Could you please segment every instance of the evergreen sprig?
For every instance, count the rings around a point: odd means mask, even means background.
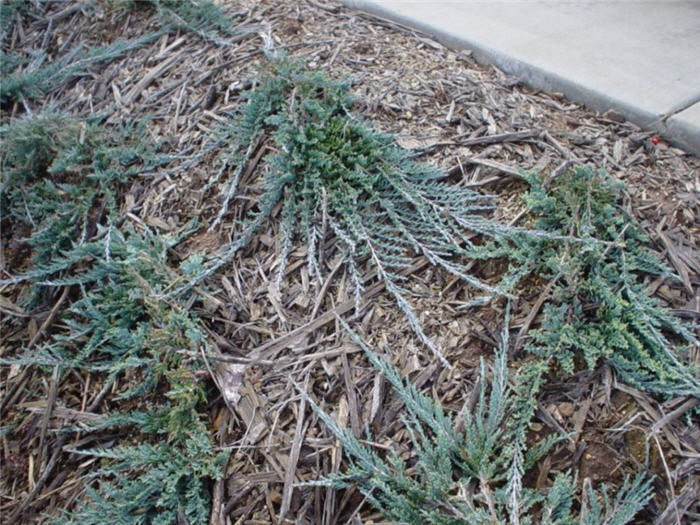
[[[220,5],[210,0],[144,0],[153,6],[167,27],[186,30],[197,34],[206,39],[222,45],[231,45],[230,38],[238,36],[238,25],[233,17]],[[132,0],[133,4],[138,4],[140,0]]]
[[[42,51],[31,57],[20,58],[14,55],[6,55],[3,51],[1,59],[3,74],[0,78],[0,103],[33,99],[40,99],[57,90],[68,81],[87,74],[93,65],[114,60],[129,52],[155,40],[162,35],[162,32],[155,32],[142,37],[126,40],[118,40],[110,44],[85,50],[78,46],[49,62],[46,54]]]
[[[110,414],[76,430],[87,432],[119,427],[142,433],[133,443],[109,449],[77,450],[73,452],[103,458],[103,467],[89,476],[98,480],[97,488],[87,490],[87,500],[75,511],[60,517],[56,523],[133,524],[174,523],[184,517],[191,523],[203,523],[208,519],[210,508],[208,480],[219,477],[227,453],[217,453],[213,446],[198,407],[205,401],[204,391],[193,371],[200,365],[186,361],[184,354],[196,354],[208,345],[198,319],[175,304],[162,303],[153,299],[172,277],[166,266],[167,245],[158,238],[145,238],[126,228],[126,234],[116,229],[109,241],[104,238],[91,245],[96,248],[92,253],[102,257],[92,262],[95,271],[80,280],[80,296],[62,316],[65,331],[54,334],[49,342],[14,359],[2,359],[3,364],[47,365],[102,374],[105,381],[129,376],[135,382],[117,394],[117,400],[136,400],[143,410],[125,414]],[[109,260],[104,258],[107,241],[111,252]]]
[[[25,280],[47,280],[58,272],[66,269],[96,249],[89,241],[97,235],[104,236],[109,240],[119,217],[119,191],[139,173],[152,170],[168,162],[170,157],[156,153],[156,146],[143,139],[144,127],[136,125],[107,128],[97,120],[77,121],[51,110],[39,114],[20,118],[0,128],[0,135],[5,147],[0,159],[0,203],[7,219],[11,217],[31,227],[31,233],[26,242],[33,248],[32,268],[17,277],[3,280],[2,284],[15,283]],[[105,260],[109,259],[110,245],[103,246]]]
[[[25,0],[5,0],[0,3],[0,44],[1,45],[3,52],[8,39],[11,35],[15,24],[22,15],[30,6]],[[3,69],[2,74],[6,73]],[[4,59],[4,52],[2,56]]]
[[[493,198],[444,182],[445,174],[434,167],[412,161],[409,152],[395,145],[392,137],[377,131],[349,111],[352,104],[347,83],[329,80],[319,72],[311,72],[291,60],[275,57],[258,85],[247,94],[248,105],[232,120],[223,140],[232,144],[223,155],[217,175],[204,187],[205,192],[223,179],[223,204],[211,227],[215,227],[226,215],[237,191],[242,174],[263,142],[270,154],[263,156],[267,169],[257,207],[247,218],[238,236],[207,263],[200,277],[174,292],[183,290],[216,271],[246,245],[264,221],[281,205],[279,234],[280,254],[275,282],[279,287],[294,241],[298,239],[306,245],[309,271],[318,283],[325,277],[321,254],[328,235],[333,235],[346,263],[359,309],[363,286],[359,265],[366,259],[407,318],[412,329],[429,348],[444,361],[439,349],[425,333],[408,299],[407,278],[401,273],[411,265],[413,256],[422,255],[433,265],[442,268],[491,296],[505,293],[501,287],[478,280],[462,261],[473,246],[470,235],[481,234],[496,237],[512,233],[508,229],[486,219],[483,214],[493,209]]]
[[[101,458],[102,467],[89,476],[98,483],[87,491],[87,499],[73,512],[57,517],[57,523],[131,524],[188,522],[205,523],[210,511],[208,480],[219,477],[225,456],[214,449],[200,409],[205,399],[204,388],[194,372],[202,364],[185,357],[209,348],[201,322],[179,303],[155,300],[172,281],[175,270],[169,267],[167,252],[178,239],[137,232],[126,222],[119,221],[119,201],[127,181],[169,160],[156,154],[156,145],[146,141],[138,126],[109,129],[95,121],[79,122],[51,112],[13,121],[1,131],[6,146],[0,158],[3,173],[2,190],[3,221],[23,221],[32,229],[28,241],[36,253],[20,276],[2,281],[2,285],[27,284],[37,289],[60,286],[72,287],[70,306],[60,314],[61,322],[43,344],[0,359],[0,364],[49,366],[95,374],[106,383],[122,384],[117,393],[117,401],[129,400],[130,413],[110,413],[79,429],[60,429],[64,431],[98,432],[105,429],[121,428],[135,435],[114,448],[73,451]]]
[[[7,0],[0,4],[0,86],[0,103],[41,99],[52,93],[71,80],[87,74],[91,68],[100,63],[112,61],[135,49],[154,41],[168,31],[188,30],[220,45],[232,45],[243,35],[248,34],[239,30],[239,25],[225,9],[210,0],[144,0],[158,12],[162,29],[134,39],[121,39],[109,44],[88,49],[77,46],[65,53],[50,60],[44,49],[29,56],[22,56],[5,50],[6,42],[18,17],[32,7],[31,3],[23,0]],[[126,0],[127,5],[136,6],[145,2],[137,0]]]
[[[206,400],[201,384],[193,373],[198,364],[186,362],[183,353],[197,353],[208,344],[198,319],[175,304],[160,303],[152,298],[167,285],[171,276],[166,264],[167,245],[158,238],[145,238],[127,229],[125,235],[117,229],[110,241],[111,260],[95,260],[94,282],[81,282],[82,297],[72,304],[63,317],[67,332],[54,335],[53,341],[36,351],[35,360],[41,362],[42,355],[50,354],[58,366],[103,373],[106,380],[127,376],[137,379],[133,385],[120,391],[117,400],[138,400],[144,411],[127,414],[112,414],[92,422],[87,428],[95,431],[115,427],[133,429],[143,434],[134,444],[108,449],[80,450],[75,452],[105,459],[106,465],[90,476],[99,480],[99,489],[88,489],[88,502],[57,522],[108,524],[175,523],[184,516],[190,524],[205,522],[210,512],[209,489],[206,480],[219,477],[226,454],[214,450],[198,407]]]
[[[578,495],[576,477],[562,472],[544,493],[523,486],[522,475],[547,453],[556,439],[552,438],[528,449],[524,436],[534,414],[533,400],[542,381],[543,363],[528,366],[511,379],[507,364],[508,341],[506,327],[495,357],[490,379],[483,361],[477,386],[478,400],[472,412],[466,404],[458,417],[447,414],[442,406],[419,392],[409,381],[403,380],[392,366],[373,352],[348,326],[344,325],[378,371],[384,374],[405,406],[406,412],[403,422],[412,440],[410,463],[392,449],[385,458],[359,440],[347,428],[342,428],[312,400],[307,398],[320,418],[342,445],[347,464],[345,472],[313,483],[340,488],[357,486],[366,499],[389,520],[412,525],[433,524],[520,524],[545,523],[550,525],[607,523],[626,524],[651,498],[651,480],[642,474],[626,480],[612,502],[604,486],[597,492],[586,479],[583,494]],[[574,502],[579,499],[580,511],[575,513]]]
[[[672,396],[700,396],[699,372],[687,363],[688,347],[699,344],[690,328],[646,293],[643,277],[651,275],[674,278],[648,246],[649,240],[619,203],[622,185],[600,171],[579,167],[555,180],[548,189],[536,175],[529,175],[530,189],[525,198],[535,228],[557,234],[574,236],[581,240],[574,243],[530,236],[517,237],[508,249],[508,256],[517,263],[518,276],[531,275],[548,281],[556,279],[551,296],[543,308],[544,318],[540,328],[530,331],[531,341],[525,348],[534,354],[554,358],[565,371],[571,373],[582,360],[591,369],[603,362],[610,363],[625,382],[650,391]]]

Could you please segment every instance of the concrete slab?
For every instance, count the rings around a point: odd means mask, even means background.
[[[615,110],[642,127],[664,134],[670,141],[700,156],[700,132],[685,118],[671,118],[665,124],[662,117],[700,101],[700,1],[647,1],[553,0],[469,1],[345,0],[346,5],[388,18],[427,32],[448,46],[471,49],[478,60],[491,63],[508,73],[539,89],[562,92],[572,100],[583,103],[597,111]]]
[[[674,137],[675,142],[688,151],[693,151],[700,156],[700,101],[687,109],[673,116],[666,121],[666,129],[663,133]]]

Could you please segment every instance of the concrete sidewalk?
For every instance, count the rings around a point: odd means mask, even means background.
[[[472,50],[476,59],[493,65],[538,89],[561,92],[570,99],[602,112],[612,109],[644,129],[655,131],[672,143],[700,156],[700,0],[661,0],[651,1],[629,0],[525,0],[455,1],[343,0],[346,5],[425,31],[448,46]]]

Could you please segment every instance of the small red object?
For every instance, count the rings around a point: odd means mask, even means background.
[[[657,145],[660,141],[661,140],[657,137],[653,137],[652,136],[651,141],[654,145]]]

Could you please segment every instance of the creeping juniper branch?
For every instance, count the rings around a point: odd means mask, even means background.
[[[595,492],[587,480],[583,495],[578,493],[575,476],[563,473],[558,475],[549,489],[542,492],[525,486],[524,473],[546,454],[557,438],[548,439],[536,447],[528,448],[525,436],[534,416],[537,394],[547,367],[547,362],[535,360],[511,378],[508,368],[508,328],[505,324],[502,340],[496,352],[490,377],[483,361],[477,384],[478,400],[473,411],[467,405],[460,414],[465,423],[458,427],[455,417],[405,379],[386,361],[377,355],[341,320],[354,342],[361,347],[374,367],[385,376],[407,410],[402,419],[412,443],[410,465],[392,447],[385,457],[340,426],[311,399],[307,398],[322,421],[341,444],[348,465],[343,473],[310,483],[338,488],[357,487],[370,503],[388,520],[414,525],[433,524],[530,524],[539,522],[555,525],[582,523],[628,523],[651,497],[651,480],[643,475],[627,480],[611,503],[604,486],[601,492]],[[581,500],[580,514],[574,513],[575,499]]]
[[[336,237],[339,250],[345,256],[357,294],[359,287],[358,267],[366,259],[407,317],[413,332],[446,364],[436,345],[425,332],[409,300],[401,271],[409,267],[414,256],[420,255],[468,284],[492,296],[506,293],[503,287],[485,282],[474,276],[463,261],[473,246],[470,237],[474,232],[498,238],[516,231],[495,224],[483,216],[494,207],[494,198],[443,182],[444,173],[433,167],[412,161],[409,153],[394,144],[392,138],[375,130],[350,112],[352,102],[347,83],[330,81],[319,73],[310,72],[291,60],[278,58],[273,60],[257,86],[247,94],[248,103],[232,120],[224,135],[229,137],[230,147],[222,151],[220,165],[233,166],[231,177],[223,183],[223,204],[212,224],[212,229],[226,216],[241,174],[261,137],[265,137],[268,153],[262,160],[266,170],[259,205],[247,219],[236,239],[206,264],[200,276],[173,291],[178,293],[197,283],[234,257],[278,204],[282,202],[279,270],[275,282],[278,286],[294,239],[306,243],[309,273],[320,281],[323,273],[320,251],[327,231]]]
[[[552,356],[566,372],[572,372],[581,358],[590,369],[602,362],[609,362],[625,382],[647,390],[669,396],[700,396],[700,382],[697,368],[690,360],[690,347],[699,344],[690,327],[647,294],[642,279],[647,275],[675,278],[649,248],[647,238],[619,204],[619,193],[623,186],[604,173],[583,167],[579,167],[559,177],[546,189],[535,174],[528,177],[531,187],[525,198],[535,227],[560,235],[572,235],[580,239],[574,244],[563,239],[541,238],[531,236],[511,237],[512,246],[508,254],[520,267],[514,271],[521,277],[530,273],[548,279],[559,277],[543,310],[544,318],[540,328],[530,331],[530,341],[525,348],[536,355]]]

